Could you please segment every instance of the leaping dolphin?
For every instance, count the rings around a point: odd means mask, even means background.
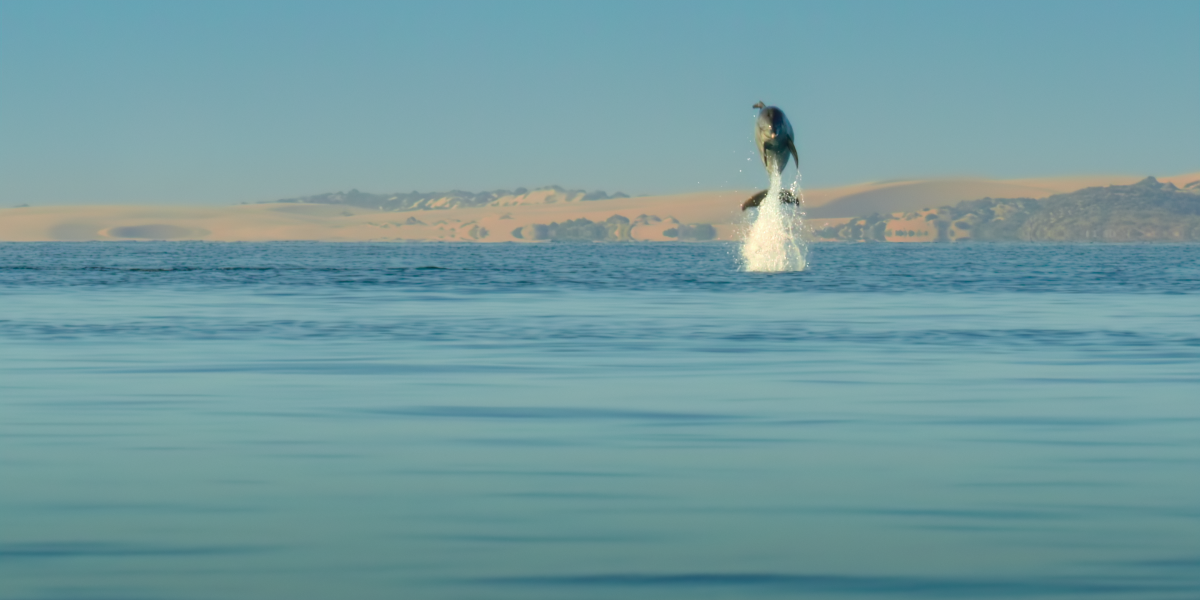
[[[795,146],[793,130],[787,118],[780,108],[765,105],[761,100],[752,107],[760,109],[756,124],[755,135],[757,145],[765,167],[772,178],[780,176],[785,168],[790,154],[799,169],[798,153]],[[764,190],[744,202],[741,207],[743,211],[752,207],[759,207],[769,190]],[[780,199],[784,203],[799,204],[799,200],[788,190],[782,190]]]
[[[760,109],[756,124],[756,142],[765,167],[768,171],[768,176],[776,176],[782,173],[786,166],[789,154],[793,157],[799,169],[798,155],[794,142],[793,128],[781,109],[771,106],[766,106],[760,101],[752,107]]]

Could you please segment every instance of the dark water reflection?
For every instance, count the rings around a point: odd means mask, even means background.
[[[727,245],[540,245],[128,244],[0,244],[0,598],[977,598],[1200,598],[1200,246],[1106,245],[816,246],[808,273],[771,275],[739,273]]]

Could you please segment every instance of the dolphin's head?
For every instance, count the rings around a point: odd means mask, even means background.
[[[788,129],[786,118],[781,110],[775,107],[766,106],[761,109],[757,119],[756,126],[759,139],[766,140],[774,140],[786,135]]]

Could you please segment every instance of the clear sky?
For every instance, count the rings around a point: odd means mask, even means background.
[[[88,203],[234,204],[357,188],[371,192],[511,189],[547,185],[642,194],[763,187],[766,180],[752,143],[753,104],[760,99],[783,108],[797,131],[806,188],[875,180],[972,175],[1003,178],[1080,174],[1174,174],[1200,170],[1200,2],[911,1],[757,2],[227,2],[0,2],[0,206]]]

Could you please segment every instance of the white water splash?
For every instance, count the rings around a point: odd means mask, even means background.
[[[759,207],[757,217],[744,237],[741,250],[743,266],[746,271],[757,272],[776,272],[801,271],[806,268],[807,245],[804,239],[803,208],[803,194],[797,191],[800,176],[798,172],[790,190],[802,202],[798,205],[781,203],[782,184],[780,175],[772,175],[769,190]]]

